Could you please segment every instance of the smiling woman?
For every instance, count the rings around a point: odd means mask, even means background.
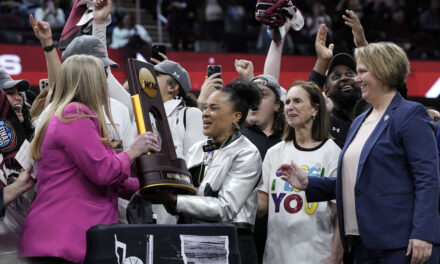
[[[342,249],[337,230],[336,207],[333,202],[309,203],[305,197],[305,192],[292,188],[281,179],[278,169],[282,163],[288,163],[292,161],[309,175],[315,177],[336,177],[337,161],[340,149],[331,138],[329,130],[329,120],[323,96],[320,89],[314,84],[310,82],[297,81],[291,85],[287,93],[284,111],[287,123],[284,130],[283,141],[269,149],[264,160],[262,177],[263,185],[258,192],[259,199],[258,212],[260,216],[268,214],[268,228],[266,246],[262,263],[288,263],[293,255],[297,263],[341,263]],[[312,250],[303,250],[308,247]]]
[[[1,91],[2,105],[9,105],[5,103],[5,96],[10,106],[2,108],[2,113],[4,117],[0,123],[0,131],[2,131],[1,150],[4,151],[12,147],[10,152],[3,152],[3,159],[0,165],[0,169],[5,173],[4,181],[0,181],[0,186],[4,186],[3,183],[7,184],[4,189],[7,194],[7,189],[12,189],[20,183],[19,176],[24,174],[24,169],[11,154],[19,149],[20,145],[15,145],[16,149],[13,148],[15,143],[21,144],[20,130],[24,131],[24,136],[27,140],[31,139],[33,132],[33,128],[27,104],[19,93],[28,90],[30,86],[28,80],[13,80],[4,69],[0,69],[0,87]],[[25,192],[20,191],[10,205],[6,207],[5,218],[0,224],[0,259],[8,263],[16,263],[18,258],[17,254],[19,241],[22,225],[35,192],[32,189]],[[9,123],[13,127],[7,127]],[[30,180],[27,182],[32,183],[34,181]],[[31,187],[30,183],[27,189]]]
[[[440,228],[432,228],[440,226],[439,203],[439,159],[436,147],[436,141],[428,114],[422,105],[405,100],[397,91],[403,85],[409,72],[409,63],[404,50],[392,42],[371,43],[364,47],[357,48],[355,52],[358,74],[356,80],[361,86],[363,98],[373,106],[354,120],[351,126],[338,162],[338,171],[336,179],[308,177],[293,165],[284,164],[279,169],[293,187],[306,191],[308,202],[324,201],[336,198],[340,232],[345,246],[345,253],[357,263],[439,263],[440,247]]]
[[[192,175],[194,185],[198,188],[196,196],[178,195],[167,193],[163,194],[160,201],[173,209],[169,211],[179,212],[181,216],[180,223],[184,218],[186,223],[221,222],[233,223],[237,226],[241,259],[241,263],[257,263],[257,258],[253,235],[257,204],[257,189],[261,171],[261,159],[258,149],[245,137],[240,134],[240,126],[246,118],[249,108],[254,109],[260,102],[260,94],[257,87],[247,82],[237,81],[229,84],[224,88],[210,95],[207,101],[207,105],[203,112],[203,133],[210,138],[195,144],[189,151],[186,159],[187,165]]]

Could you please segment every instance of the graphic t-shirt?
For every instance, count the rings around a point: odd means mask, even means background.
[[[292,141],[283,141],[269,149],[263,163],[263,184],[260,190],[268,194],[268,225],[266,246],[262,263],[325,263],[330,255],[333,244],[334,226],[331,216],[330,202],[320,202],[308,203],[305,196],[305,192],[293,188],[289,183],[282,180],[278,171],[279,165],[293,161],[307,172],[308,176],[319,177],[336,177],[337,162],[341,150],[333,140],[329,139],[317,147],[310,149],[301,148]]]

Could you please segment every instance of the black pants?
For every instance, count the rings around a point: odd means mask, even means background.
[[[51,257],[34,257],[30,258],[25,258],[26,264],[73,264],[73,262],[68,261],[61,258]]]
[[[249,230],[245,229],[237,229],[238,237],[238,242],[239,250],[240,254],[241,264],[258,264],[258,258],[253,232]]]

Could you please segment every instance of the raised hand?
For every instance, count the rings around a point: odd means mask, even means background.
[[[307,173],[301,168],[292,161],[291,160],[291,164],[283,164],[279,167],[278,172],[282,175],[284,175],[280,178],[285,181],[289,182],[290,185],[300,190],[305,190],[308,186],[308,180]]]
[[[50,25],[49,23],[41,20],[35,21],[35,20],[32,14],[30,14],[29,17],[30,25],[31,25],[35,35],[40,41],[43,47],[46,47],[52,45],[52,34],[51,30]]]
[[[247,60],[237,59],[235,61],[235,68],[238,74],[239,73],[242,78],[249,81],[250,80],[254,77],[254,68],[252,62]]]
[[[315,43],[315,49],[318,59],[329,60],[331,59],[333,55],[334,45],[333,43],[326,47],[326,41],[328,29],[325,24],[321,24],[316,36]]]
[[[359,18],[355,12],[351,10],[347,10],[344,12],[348,15],[343,15],[342,17],[345,21],[344,23],[352,29],[352,33],[354,38],[354,43],[356,47],[360,47],[368,45],[368,43],[365,36],[364,31]]]
[[[160,61],[154,58],[150,58],[150,61],[155,65],[159,63],[160,63]],[[168,57],[164,54],[160,52],[157,53],[164,59],[162,60],[168,60]]]
[[[105,23],[107,18],[110,14],[111,12],[112,4],[111,0],[94,0],[93,3],[93,13],[94,23],[99,24],[103,24]]]
[[[221,73],[215,73],[208,77],[205,77],[205,81],[202,86],[200,92],[198,99],[199,104],[200,103],[206,103],[207,100],[210,95],[219,89],[222,89],[223,85],[223,80],[217,77],[220,77]]]

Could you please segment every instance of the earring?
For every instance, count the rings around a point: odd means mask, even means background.
[[[314,121],[316,117],[316,115],[313,115],[312,118]]]
[[[237,122],[233,122],[233,124],[236,130],[240,130],[240,126]]]

